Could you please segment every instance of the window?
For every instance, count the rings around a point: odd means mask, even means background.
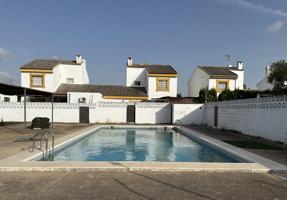
[[[136,86],[140,86],[141,84],[141,82],[139,81],[134,81],[134,85]]]
[[[31,74],[30,77],[30,87],[40,87],[44,88],[45,87],[44,84],[44,74]]]
[[[217,92],[221,92],[227,89],[228,89],[228,85],[229,81],[227,80],[228,81],[223,81],[219,80],[221,81],[217,81]]]
[[[67,83],[71,84],[74,83],[74,79],[72,78],[67,78]]]
[[[10,102],[10,98],[8,97],[4,97],[4,102]]]
[[[157,78],[156,92],[157,91],[169,91],[169,79],[165,78]]]

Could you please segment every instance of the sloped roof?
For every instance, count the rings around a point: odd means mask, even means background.
[[[177,74],[177,73],[171,65],[167,65],[153,64],[132,64],[134,65],[129,65],[126,67],[141,68],[146,68],[149,73],[152,74]]]
[[[237,79],[238,75],[234,73],[231,71],[229,70],[234,70],[228,67],[224,67],[208,66],[199,66],[200,69],[204,71],[211,76],[210,77],[210,78],[223,79]]]
[[[146,90],[144,87],[129,87],[125,86],[107,85],[100,85],[80,84],[61,84],[55,93],[55,95],[65,95],[69,92],[97,93],[101,93],[104,96],[119,96],[138,97],[147,97]]]
[[[41,69],[50,70],[52,69],[59,64],[75,65],[79,65],[81,64],[77,64],[76,61],[72,60],[52,60],[40,59],[36,59],[20,67],[20,69]]]
[[[37,90],[28,88],[26,88],[20,86],[7,84],[5,83],[0,83],[0,94],[9,95],[11,95],[24,96],[25,92],[25,88],[26,89],[26,95],[29,96],[51,96],[52,94],[52,93],[44,91]]]

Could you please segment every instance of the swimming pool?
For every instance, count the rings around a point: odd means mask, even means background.
[[[63,147],[58,148],[55,152],[54,160],[57,161],[145,161],[168,162],[206,162],[227,163],[231,163],[248,162],[241,159],[197,138],[191,138],[184,135],[178,131],[173,129],[153,128],[102,128]]]

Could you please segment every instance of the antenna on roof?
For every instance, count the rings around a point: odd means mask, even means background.
[[[230,54],[225,54],[227,55],[223,55],[227,58],[228,64],[229,66],[230,64],[230,62],[231,58],[230,60],[231,56]]]

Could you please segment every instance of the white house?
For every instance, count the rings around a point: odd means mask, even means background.
[[[20,67],[21,75],[21,86],[51,92],[53,92],[56,101],[75,103],[94,103],[98,101],[139,101],[168,96],[172,97],[176,97],[177,93],[177,72],[169,65],[153,65],[145,64],[141,65],[132,63],[132,58],[129,58],[126,68],[126,86],[114,85],[95,85],[89,84],[89,79],[86,67],[86,61],[80,56],[76,56],[76,60],[34,60]]]
[[[268,77],[271,71],[270,65],[269,67],[268,65],[265,69],[265,76],[262,80],[258,82],[256,86],[258,90],[262,91],[267,90],[272,90],[274,86],[272,86],[274,85],[268,82]]]
[[[75,60],[63,60],[59,59],[51,60],[37,59],[30,62],[20,67],[21,77],[21,86],[24,87],[31,88],[39,90],[51,92],[55,92],[60,85],[65,83],[68,84],[89,84],[89,79],[88,74],[86,68],[86,61],[79,55],[77,55]]]
[[[243,64],[242,62],[238,62],[236,67],[231,66],[227,67],[205,66],[198,66],[194,71],[188,82],[188,96],[193,97],[198,97],[199,95],[199,91],[204,88],[212,89],[212,88],[216,89],[217,93],[218,96],[223,90],[228,89],[232,91],[236,89],[244,89],[244,73]]]
[[[14,95],[6,95],[0,94],[0,103],[5,102],[17,102],[18,100],[18,96]]]
[[[128,61],[126,68],[126,86],[131,87],[144,87],[146,90],[149,99],[159,98],[164,97],[177,97],[177,79],[178,73],[169,65],[147,64],[134,64],[133,59],[129,56]]]

